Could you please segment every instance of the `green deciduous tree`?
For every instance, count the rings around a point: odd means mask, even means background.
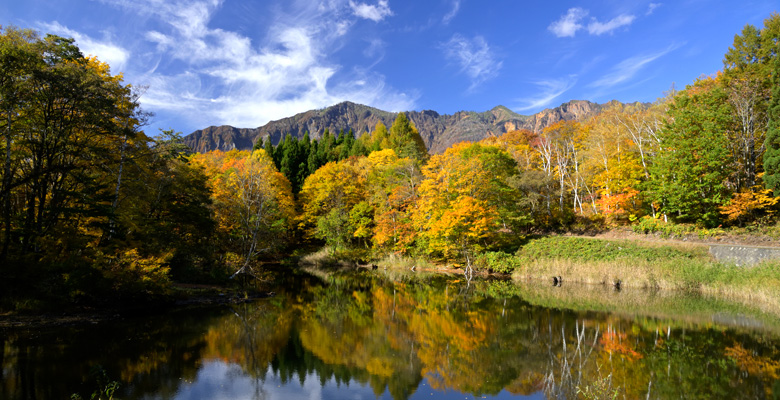
[[[1,284],[37,295],[66,295],[74,299],[92,295],[106,294],[105,290],[121,293],[157,292],[166,288],[172,263],[204,264],[208,247],[196,245],[207,243],[211,219],[204,179],[186,163],[180,138],[174,134],[164,134],[157,140],[150,139],[141,129],[147,115],[139,107],[139,96],[143,91],[124,83],[121,74],[113,75],[108,65],[94,58],[84,57],[72,39],[49,35],[43,38],[33,31],[5,28],[0,33],[0,153],[3,157],[0,184],[0,235],[2,246],[0,269],[13,265]]]
[[[1,34],[0,45],[3,67],[0,82],[3,139],[0,145],[4,156],[1,194],[3,206],[3,258],[13,251],[18,256],[41,253],[47,237],[59,235],[89,239],[103,236],[101,232],[115,213],[127,143],[138,132],[137,103],[130,86],[123,84],[121,75],[110,75],[109,66],[95,59],[83,57],[72,40],[50,35],[41,38],[33,32],[8,28]],[[97,224],[87,230],[81,224],[86,221]],[[139,137],[139,145],[145,146],[145,137]],[[19,245],[11,249],[11,242]]]
[[[769,120],[765,142],[765,146],[766,150],[763,161],[764,171],[764,181],[766,188],[772,189],[775,196],[780,196],[780,57],[775,57],[773,76],[774,83],[773,87],[771,100],[768,107]]]
[[[746,25],[740,34],[735,35],[733,44],[724,57],[724,71],[722,83],[728,94],[728,100],[734,111],[735,128],[729,138],[729,146],[735,163],[730,185],[736,190],[750,189],[757,184],[757,177],[761,169],[761,156],[765,150],[764,145],[768,117],[767,108],[771,94],[773,61],[777,56],[777,41],[780,37],[780,15],[775,14],[764,20],[764,27],[759,29],[752,25]]]
[[[650,197],[661,206],[661,211],[682,221],[693,221],[709,225],[717,225],[719,217],[718,207],[724,204],[730,196],[726,183],[732,168],[727,140],[729,131],[733,129],[732,110],[727,99],[727,94],[716,78],[705,78],[698,81],[677,94],[669,107],[667,123],[659,134],[660,140],[660,151],[651,169]]]

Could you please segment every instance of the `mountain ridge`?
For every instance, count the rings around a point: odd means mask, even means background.
[[[377,122],[382,121],[388,128],[399,114],[347,101],[325,108],[308,111],[270,122],[257,128],[237,128],[227,125],[213,126],[195,131],[184,137],[184,142],[195,152],[206,152],[214,150],[250,149],[259,138],[271,137],[272,143],[277,144],[288,133],[301,139],[307,131],[312,139],[319,139],[327,128],[332,133],[352,129],[356,136],[372,131]],[[459,111],[451,115],[441,114],[433,110],[406,111],[407,117],[414,123],[431,153],[440,153],[455,143],[463,141],[478,141],[489,136],[498,136],[511,130],[526,129],[537,132],[561,120],[584,120],[597,114],[610,105],[620,103],[615,100],[602,104],[581,100],[572,100],[554,108],[549,108],[532,115],[521,115],[502,105],[483,112]]]

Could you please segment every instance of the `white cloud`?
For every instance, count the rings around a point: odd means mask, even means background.
[[[630,25],[634,21],[636,17],[634,15],[622,14],[605,23],[599,22],[594,18],[588,26],[588,32],[592,35],[600,35],[606,33],[610,33],[616,29],[621,28],[619,27]]]
[[[580,22],[584,17],[588,15],[588,11],[578,7],[568,9],[566,14],[562,16],[559,20],[554,22],[547,27],[552,32],[558,37],[574,37],[577,31],[584,27]]]
[[[393,14],[388,5],[388,0],[379,0],[378,5],[371,5],[363,3],[356,3],[350,0],[349,4],[354,14],[359,17],[372,20],[376,22],[380,22],[385,18],[393,15]]]
[[[95,56],[101,61],[107,63],[111,66],[111,71],[115,74],[124,71],[131,54],[129,50],[113,43],[106,33],[103,40],[94,39],[84,34],[77,32],[66,27],[55,21],[52,23],[39,23],[38,25],[47,32],[74,39],[81,52],[86,56],[90,55]]]
[[[163,51],[175,45],[175,43],[173,39],[162,33],[155,31],[150,31],[146,33],[145,38],[150,41],[154,42],[158,44],[158,50]]]
[[[342,0],[318,3],[303,1],[290,3],[288,12],[277,11],[261,42],[254,43],[251,39],[237,32],[209,27],[211,19],[222,3],[215,0],[180,0],[174,3],[161,0],[103,0],[160,21],[154,31],[147,32],[143,38],[156,45],[155,57],[163,60],[162,65],[138,76],[134,81],[150,86],[141,101],[145,108],[174,112],[188,119],[194,125],[227,124],[240,127],[256,127],[275,119],[349,100],[387,109],[400,110],[413,109],[417,95],[399,92],[387,84],[383,75],[363,71],[341,73],[342,67],[329,61],[329,55],[342,45],[341,37],[348,33],[355,20],[352,4]],[[379,14],[390,12],[386,1],[379,1]],[[164,69],[175,60],[178,70],[172,73]]]
[[[445,25],[450,23],[449,22],[458,14],[460,7],[461,1],[459,0],[454,0],[452,3],[452,8],[448,13],[443,16],[442,21]]]
[[[660,52],[649,54],[635,56],[624,60],[613,67],[610,72],[606,74],[599,79],[588,85],[589,87],[602,88],[609,88],[628,81],[634,77],[643,67],[677,48],[676,44]]]
[[[498,72],[502,66],[502,62],[498,61],[483,37],[477,36],[470,40],[456,33],[444,46],[445,55],[450,59],[456,61],[461,66],[461,71],[470,77],[472,81],[471,90],[487,80],[497,76]]]
[[[650,3],[648,6],[648,8],[645,15],[652,15],[655,10],[656,9],[662,5],[662,3]]]
[[[574,37],[578,31],[586,27],[581,21],[589,14],[589,11],[578,7],[570,8],[559,20],[552,23],[548,26],[548,30],[552,32],[558,37]],[[600,22],[595,18],[591,18],[591,22],[587,26],[588,33],[592,35],[599,35],[612,32],[620,27],[629,25],[637,18],[633,15],[627,14],[622,14],[606,22]]]
[[[407,111],[413,109],[413,105],[419,96],[417,92],[409,93],[400,93],[387,86],[383,76],[368,69],[360,68],[354,68],[351,72],[353,79],[341,83],[334,86],[330,92],[334,99],[338,101],[348,100],[363,104],[374,104],[385,110],[397,112],[398,111]]]
[[[533,83],[540,88],[540,92],[536,96],[532,96],[521,101],[521,105],[515,108],[518,111],[538,110],[549,105],[557,98],[574,86],[577,80],[574,75],[564,78],[537,81]]]

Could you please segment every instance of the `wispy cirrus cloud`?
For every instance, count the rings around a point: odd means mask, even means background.
[[[605,22],[600,22],[595,18],[591,18],[590,22],[585,25],[584,19],[589,15],[589,11],[579,7],[571,8],[557,20],[552,23],[548,26],[548,30],[558,37],[574,37],[579,30],[586,29],[590,35],[601,35],[605,33],[611,33],[619,28],[630,25],[637,18],[633,15],[629,14],[621,14],[610,20]]]
[[[610,33],[617,29],[621,27],[630,25],[634,21],[636,17],[633,15],[626,14],[622,14],[608,21],[603,23],[598,21],[594,19],[588,24],[588,32],[592,35],[600,35],[606,33]]]
[[[585,27],[581,24],[581,20],[588,15],[588,11],[578,7],[570,8],[559,20],[555,21],[548,26],[548,29],[558,37],[574,37],[577,31]]]
[[[380,1],[376,9],[362,8],[352,2],[337,0],[317,4],[305,1],[290,2],[286,11],[277,10],[261,40],[255,41],[239,32],[211,27],[211,20],[223,2],[215,0],[181,0],[174,2],[158,0],[102,0],[154,20],[156,28],[147,32],[144,37],[153,47],[151,51],[156,59],[165,61],[135,76],[133,81],[150,85],[141,102],[146,107],[178,113],[198,124],[227,124],[243,127],[256,127],[274,119],[348,100],[396,111],[412,109],[417,97],[415,93],[400,92],[387,84],[383,75],[356,67],[344,72],[342,66],[329,61],[329,56],[341,46],[340,38],[347,34],[358,18],[383,18],[390,12],[386,1]],[[172,72],[164,67],[175,61],[178,70]]]
[[[662,6],[662,3],[650,3],[648,6],[648,8],[645,15],[649,15],[653,14],[656,9],[661,6]]]
[[[469,91],[474,89],[486,81],[497,76],[502,66],[502,62],[497,60],[495,55],[485,39],[481,36],[475,36],[471,40],[459,34],[455,34],[449,41],[443,44],[444,53],[447,58],[456,62],[460,65],[461,72],[466,74],[472,81]]]
[[[452,3],[452,9],[446,14],[442,17],[442,21],[445,25],[449,24],[452,19],[457,15],[460,9],[461,1],[459,0],[453,0]]]
[[[131,55],[131,52],[119,45],[115,44],[108,34],[104,34],[104,39],[96,39],[68,28],[56,21],[49,23],[42,22],[37,23],[42,30],[65,37],[69,37],[74,39],[84,55],[90,55],[95,56],[102,61],[108,63],[111,67],[113,73],[123,72],[126,67],[128,61]]]
[[[679,47],[679,45],[672,45],[662,51],[650,54],[643,54],[628,58],[615,65],[608,73],[588,85],[588,87],[599,88],[610,88],[620,84],[625,83],[632,79],[642,68]]]
[[[566,77],[554,79],[540,80],[532,83],[539,88],[538,94],[521,100],[519,105],[513,108],[517,111],[521,111],[538,110],[551,104],[556,99],[573,87],[577,83],[577,78],[574,74]]]
[[[375,22],[379,22],[388,17],[393,15],[393,13],[389,7],[387,0],[381,0],[375,5],[371,5],[364,3],[355,3],[354,1],[350,0],[349,4],[355,16],[371,20]]]
[[[368,58],[373,58],[381,60],[385,54],[385,49],[386,43],[382,40],[378,38],[368,40],[369,45],[367,47],[363,52],[363,55]]]

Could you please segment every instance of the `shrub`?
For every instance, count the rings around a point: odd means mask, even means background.
[[[680,237],[693,232],[695,230],[692,225],[678,224],[670,222],[664,222],[662,219],[649,216],[645,216],[640,219],[638,223],[634,224],[632,228],[634,232],[646,234],[653,233],[659,233],[663,238],[676,237]]]
[[[522,265],[520,261],[516,256],[502,252],[486,252],[477,256],[473,267],[477,270],[484,270],[502,273],[512,273],[512,272],[520,269]]]

